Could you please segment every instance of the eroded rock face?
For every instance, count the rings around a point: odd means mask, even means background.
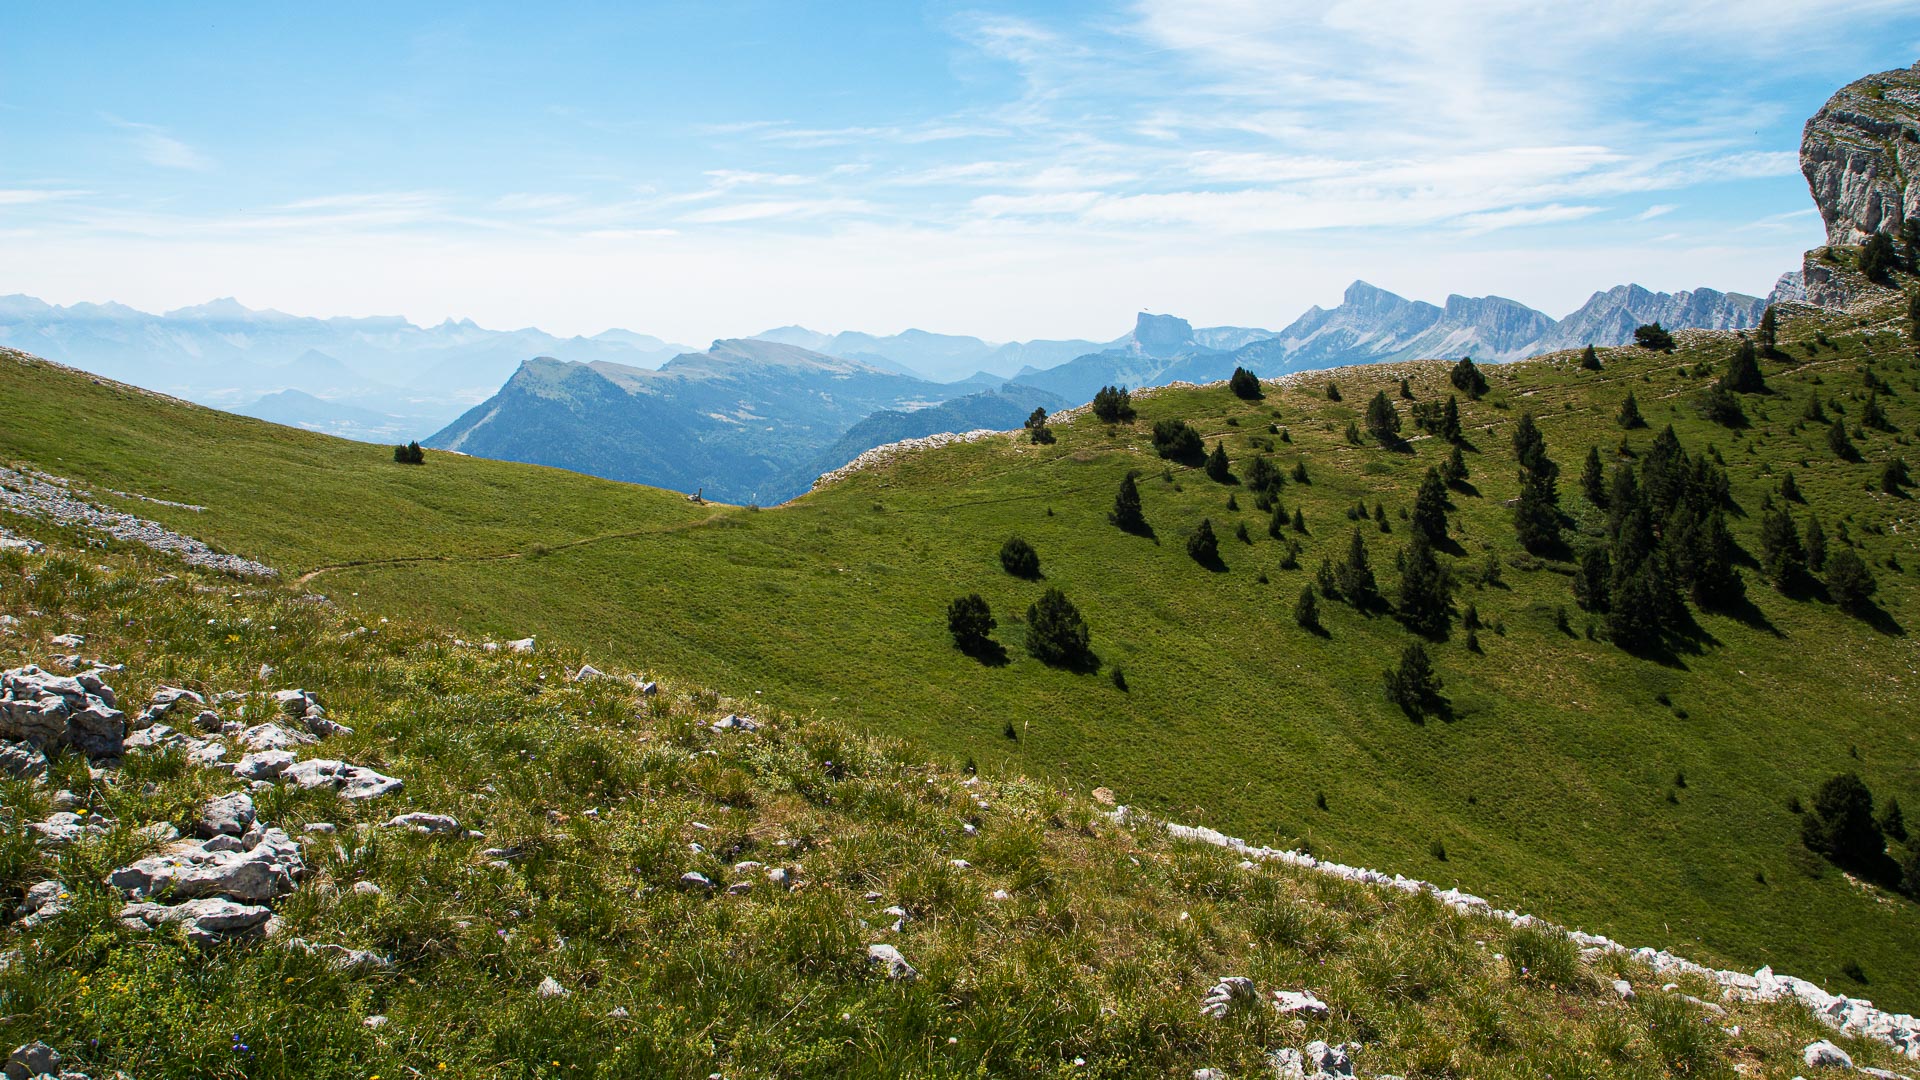
[[[1876,231],[1895,235],[1906,218],[1920,215],[1920,183],[1910,182],[1920,168],[1920,66],[1867,76],[1840,89],[1805,125],[1800,154],[1801,167],[1826,226],[1829,245],[1858,246]]]
[[[93,671],[74,676],[60,676],[30,665],[0,673],[0,739],[23,742],[44,751],[68,746],[96,758],[116,758],[122,755],[127,726],[125,715],[115,707],[114,692]]]

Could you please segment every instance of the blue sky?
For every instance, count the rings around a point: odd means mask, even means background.
[[[1332,304],[1355,276],[1420,299],[1500,293],[1560,315],[1616,283],[1763,291],[1822,235],[1794,159],[1802,123],[1839,84],[1920,58],[1920,11],[1909,1],[1554,4],[1502,2],[1283,3],[1248,0],[1143,0],[1130,4],[709,3],[594,5],[10,5],[0,43],[0,286],[59,302],[111,299],[158,310],[224,296],[304,314],[400,314],[589,333],[615,325],[694,343],[796,321],[821,330],[923,328],[995,338],[1115,336],[1140,308],[1182,314],[1201,324],[1283,325],[1311,303]]]

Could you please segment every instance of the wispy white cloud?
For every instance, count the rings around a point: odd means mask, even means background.
[[[1649,221],[1673,212],[1679,207],[1675,204],[1657,204],[1647,208],[1639,214],[1635,216],[1634,220],[1641,221]]]
[[[140,157],[149,164],[162,168],[196,171],[204,171],[213,168],[213,161],[160,126],[108,117],[110,123],[128,133],[131,144]]]
[[[0,206],[34,204],[83,197],[93,193],[82,190],[58,189],[0,189]]]

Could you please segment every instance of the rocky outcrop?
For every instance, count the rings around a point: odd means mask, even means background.
[[[156,522],[91,502],[89,493],[75,488],[69,480],[48,474],[0,467],[0,507],[23,516],[103,533],[122,541],[140,544],[160,552],[174,555],[189,564],[242,576],[274,577],[278,572],[266,565],[234,555],[217,552],[200,540],[175,532]]]
[[[1920,216],[1920,183],[1910,182],[1920,170],[1920,64],[1864,77],[1838,90],[1805,125],[1800,152],[1801,168],[1826,227],[1830,246],[1856,246],[1878,231],[1894,235],[1906,218]]]
[[[70,747],[95,758],[116,758],[122,755],[126,729],[126,715],[117,709],[114,691],[93,671],[74,676],[59,676],[30,665],[0,673],[0,740],[27,744],[41,751]]]

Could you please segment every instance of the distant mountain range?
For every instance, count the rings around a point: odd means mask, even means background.
[[[560,338],[536,329],[494,331],[462,319],[424,328],[397,316],[314,318],[248,308],[229,298],[155,315],[115,303],[57,306],[26,295],[0,296],[0,343],[100,374],[205,404],[352,438],[381,441],[430,433],[494,391],[528,357],[537,355],[653,367],[691,348],[642,334],[613,329],[593,337]]]
[[[813,479],[876,444],[952,427],[1017,426],[1036,405],[1060,405],[1056,397],[1011,386],[983,392],[968,383],[939,384],[865,363],[763,339],[717,341],[707,352],[681,354],[654,371],[603,362],[581,363],[542,357],[524,362],[500,391],[424,442],[430,447],[545,465],[693,492],[730,502],[779,502],[805,491]]]
[[[1582,345],[1624,343],[1643,322],[1734,330],[1757,325],[1765,300],[1706,289],[1665,295],[1630,285],[1595,293],[1582,308],[1559,320],[1507,298],[1449,296],[1442,306],[1407,299],[1357,280],[1334,309],[1311,308],[1282,330],[1226,326],[1196,328],[1177,316],[1141,313],[1130,333],[1107,342],[1070,339],[1007,343],[915,330],[884,336],[849,331],[828,335],[793,325],[697,350],[624,329],[565,339],[534,329],[495,332],[461,320],[423,328],[398,317],[312,318],[249,309],[229,299],[154,315],[116,304],[51,305],[26,296],[0,297],[0,343],[209,405],[343,437],[395,443],[433,432],[426,444],[708,494],[726,501],[779,502],[873,445],[948,431],[1016,427],[1035,406],[1051,410],[1087,401],[1103,385],[1143,386],[1221,380],[1241,365],[1264,376],[1350,364],[1465,355],[1496,362]]]
[[[1634,328],[1656,320],[1671,328],[1743,329],[1757,325],[1767,302],[1756,297],[1705,289],[1666,294],[1629,284],[1593,294],[1587,303],[1561,321],[1506,298],[1449,296],[1443,307],[1408,299],[1356,280],[1333,310],[1313,307],[1280,332],[1218,328],[1195,330],[1178,317],[1140,315],[1134,333],[1114,346],[1045,370],[1023,369],[1013,379],[1083,403],[1104,384],[1143,386],[1178,381],[1208,382],[1225,378],[1238,366],[1266,376],[1352,364],[1466,356],[1494,363],[1585,345],[1617,345],[1631,341]]]

